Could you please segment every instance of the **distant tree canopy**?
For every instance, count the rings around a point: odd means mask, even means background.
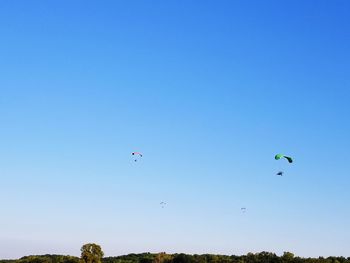
[[[36,255],[26,256],[21,258],[17,260],[0,260],[0,263],[79,263],[79,258],[72,256],[55,255],[51,255],[47,254],[48,255],[42,255],[38,256]]]
[[[53,255],[28,256],[15,260],[0,260],[0,263],[350,263],[350,257],[329,257],[325,258],[321,257],[317,258],[303,258],[294,256],[291,252],[285,252],[281,257],[269,252],[251,253],[241,256],[231,255],[233,256],[206,254],[201,255],[175,254],[160,253],[156,254],[151,253],[131,254],[114,257],[107,257],[103,258],[103,253],[100,246],[93,244],[86,244],[81,249],[81,258],[71,256]]]
[[[83,245],[81,249],[81,257],[80,259],[81,263],[101,263],[102,257],[103,259],[104,254],[100,246],[96,244],[92,243],[88,243],[88,244]]]

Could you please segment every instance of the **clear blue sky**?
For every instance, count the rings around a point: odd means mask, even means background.
[[[170,252],[242,254],[249,252],[270,251],[280,254],[284,251],[290,251],[300,256],[350,255],[350,205],[350,156],[349,152],[350,114],[350,1],[108,1],[6,1],[0,3],[0,209],[0,258],[14,258],[32,254],[56,253],[78,255],[82,243],[98,242],[108,256],[136,252]],[[273,158],[278,151],[295,157],[295,163],[287,167],[285,177],[275,176],[279,165]],[[145,155],[139,163],[132,162],[131,151],[141,151]],[[162,201],[169,203],[163,210],[158,203]],[[247,213],[241,213],[240,207],[247,207]]]

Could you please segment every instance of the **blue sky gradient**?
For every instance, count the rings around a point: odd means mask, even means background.
[[[148,251],[239,254],[250,252],[269,251],[280,254],[287,250],[301,256],[350,255],[350,205],[349,105],[350,97],[350,1],[177,1],[7,1],[0,3],[0,143],[0,248],[0,258],[15,258],[30,254],[55,253],[77,255],[82,244],[88,242],[100,243],[107,256]],[[289,154],[296,159],[293,165],[276,162],[273,157],[278,152]],[[131,151],[140,151],[145,155],[139,163],[132,162]],[[281,168],[287,170],[284,177],[275,176],[276,171]],[[167,205],[163,210],[159,204],[163,200]],[[240,207],[247,207],[246,213],[241,213]]]

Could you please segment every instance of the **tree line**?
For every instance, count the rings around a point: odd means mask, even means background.
[[[113,257],[104,257],[103,251],[99,245],[91,243],[84,245],[81,249],[81,257],[58,255],[37,255],[27,256],[14,260],[0,260],[0,263],[350,263],[350,257],[331,257],[305,258],[294,256],[294,253],[286,252],[281,256],[277,256],[276,254],[268,252],[252,253],[238,256],[234,255],[229,256],[227,255],[203,254],[199,255],[196,254],[192,255],[180,253],[181,254],[153,253],[149,253],[131,254]]]

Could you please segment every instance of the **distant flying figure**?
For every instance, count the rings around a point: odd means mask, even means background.
[[[160,202],[161,207],[164,208],[166,204],[165,202]]]
[[[136,162],[141,158],[142,158],[143,155],[139,152],[132,152],[132,156],[134,156],[134,161]]]
[[[241,210],[244,214],[246,212],[246,208],[244,207],[242,207]]]
[[[289,164],[293,163],[293,161],[292,157],[287,156],[283,154],[280,153],[275,155],[275,160],[281,160],[282,158],[288,161]],[[280,171],[276,173],[276,175],[283,176],[284,172],[280,170]],[[280,167],[279,169],[281,169]]]

